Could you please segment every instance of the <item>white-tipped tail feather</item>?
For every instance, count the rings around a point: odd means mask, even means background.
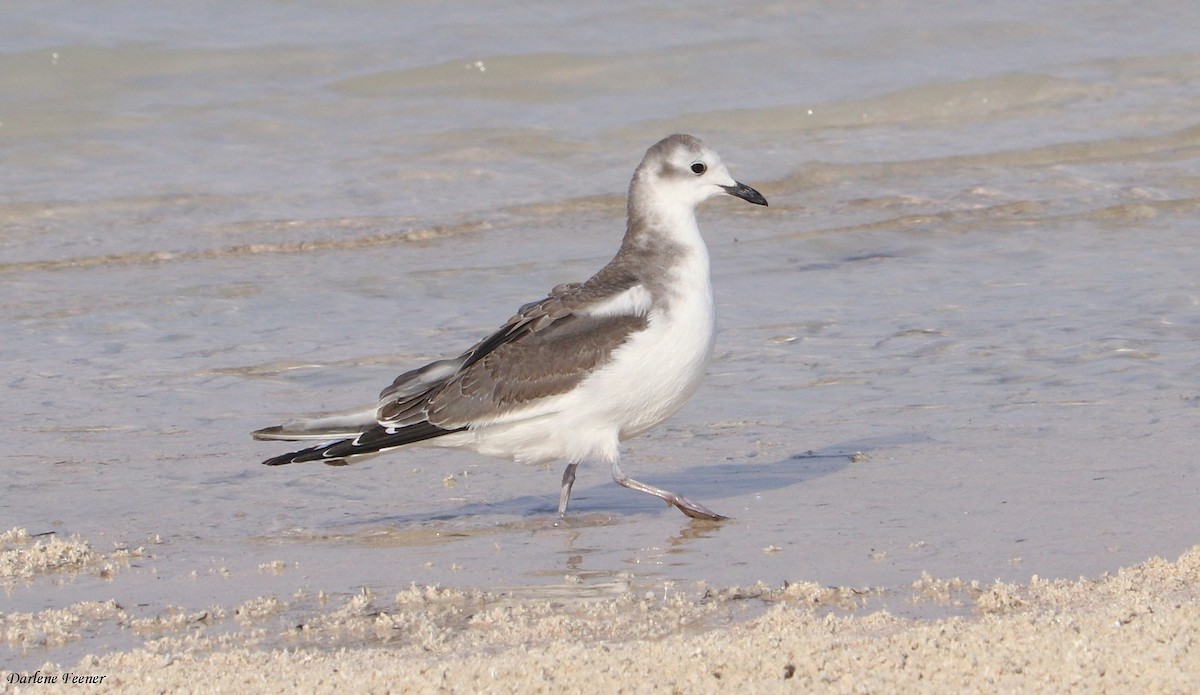
[[[325,414],[306,419],[292,420],[278,426],[266,428],[253,432],[252,436],[258,440],[281,440],[285,441],[326,440],[356,436],[364,431],[377,424],[376,417],[377,407],[366,409],[360,408],[341,412]]]

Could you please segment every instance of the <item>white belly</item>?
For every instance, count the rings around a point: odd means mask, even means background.
[[[691,297],[686,304],[673,306],[671,311],[651,315],[648,328],[622,347],[613,358],[614,370],[603,372],[596,378],[597,386],[616,396],[615,401],[607,404],[613,421],[618,424],[619,437],[623,440],[637,435],[658,425],[679,410],[692,397],[703,378],[713,349],[714,319],[711,292],[705,292],[702,297]]]
[[[714,344],[715,315],[706,248],[700,245],[675,267],[665,295],[656,297],[648,315],[648,326],[615,351],[609,364],[582,384],[581,394],[593,393],[594,402],[581,404],[581,410],[592,410],[592,421],[607,421],[619,440],[625,440],[657,426],[680,409],[695,392],[704,377]]]

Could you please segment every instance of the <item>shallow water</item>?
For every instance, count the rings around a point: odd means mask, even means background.
[[[146,545],[148,556],[110,578],[43,579],[9,588],[6,611],[30,611],[111,598],[147,611],[237,604],[258,595],[400,589],[414,582],[483,587],[735,584],[793,581],[896,588],[929,574],[982,580],[1093,575],[1157,555],[1172,557],[1197,542],[1200,299],[1198,10],[1163,2],[1121,7],[1099,2],[972,7],[903,3],[842,3],[835,8],[716,3],[679,11],[618,4],[589,10],[525,3],[484,16],[464,3],[208,4],[204,13],[69,1],[16,4],[0,27],[0,273],[6,485],[0,500],[2,525],[83,536],[99,548]],[[281,446],[251,441],[247,433],[292,414],[363,405],[401,370],[467,346],[556,283],[584,278],[608,260],[623,230],[623,189],[647,145],[675,130],[702,135],[772,207],[716,200],[699,213],[712,254],[719,309],[718,354],[696,399],[666,425],[626,446],[625,471],[734,517],[720,526],[690,521],[652,499],[615,486],[602,466],[582,466],[569,520],[554,519],[560,468],[528,468],[465,453],[413,450],[347,468],[258,466]]]

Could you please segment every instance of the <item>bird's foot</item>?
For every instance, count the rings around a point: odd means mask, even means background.
[[[720,521],[729,519],[730,518],[713,512],[702,505],[679,495],[672,495],[672,499],[666,499],[667,503],[679,509],[682,513],[691,518],[712,521]]]

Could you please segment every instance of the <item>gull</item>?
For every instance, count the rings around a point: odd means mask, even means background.
[[[626,232],[615,258],[586,281],[555,286],[544,299],[526,304],[497,330],[456,357],[438,360],[398,376],[370,407],[291,422],[252,433],[258,440],[322,440],[319,445],[264,460],[270,466],[313,461],[339,466],[402,447],[417,445],[457,448],[524,463],[566,462],[557,513],[565,515],[578,465],[586,459],[609,463],[615,483],[659,498],[693,518],[717,521],[726,518],[685,497],[629,478],[618,465],[620,443],[655,427],[679,410],[697,390],[712,354],[716,327],[708,254],[694,215],[697,204],[724,193],[764,207],[768,201],[756,190],[733,179],[720,157],[696,137],[676,133],[650,147],[634,173],[628,192]]]

